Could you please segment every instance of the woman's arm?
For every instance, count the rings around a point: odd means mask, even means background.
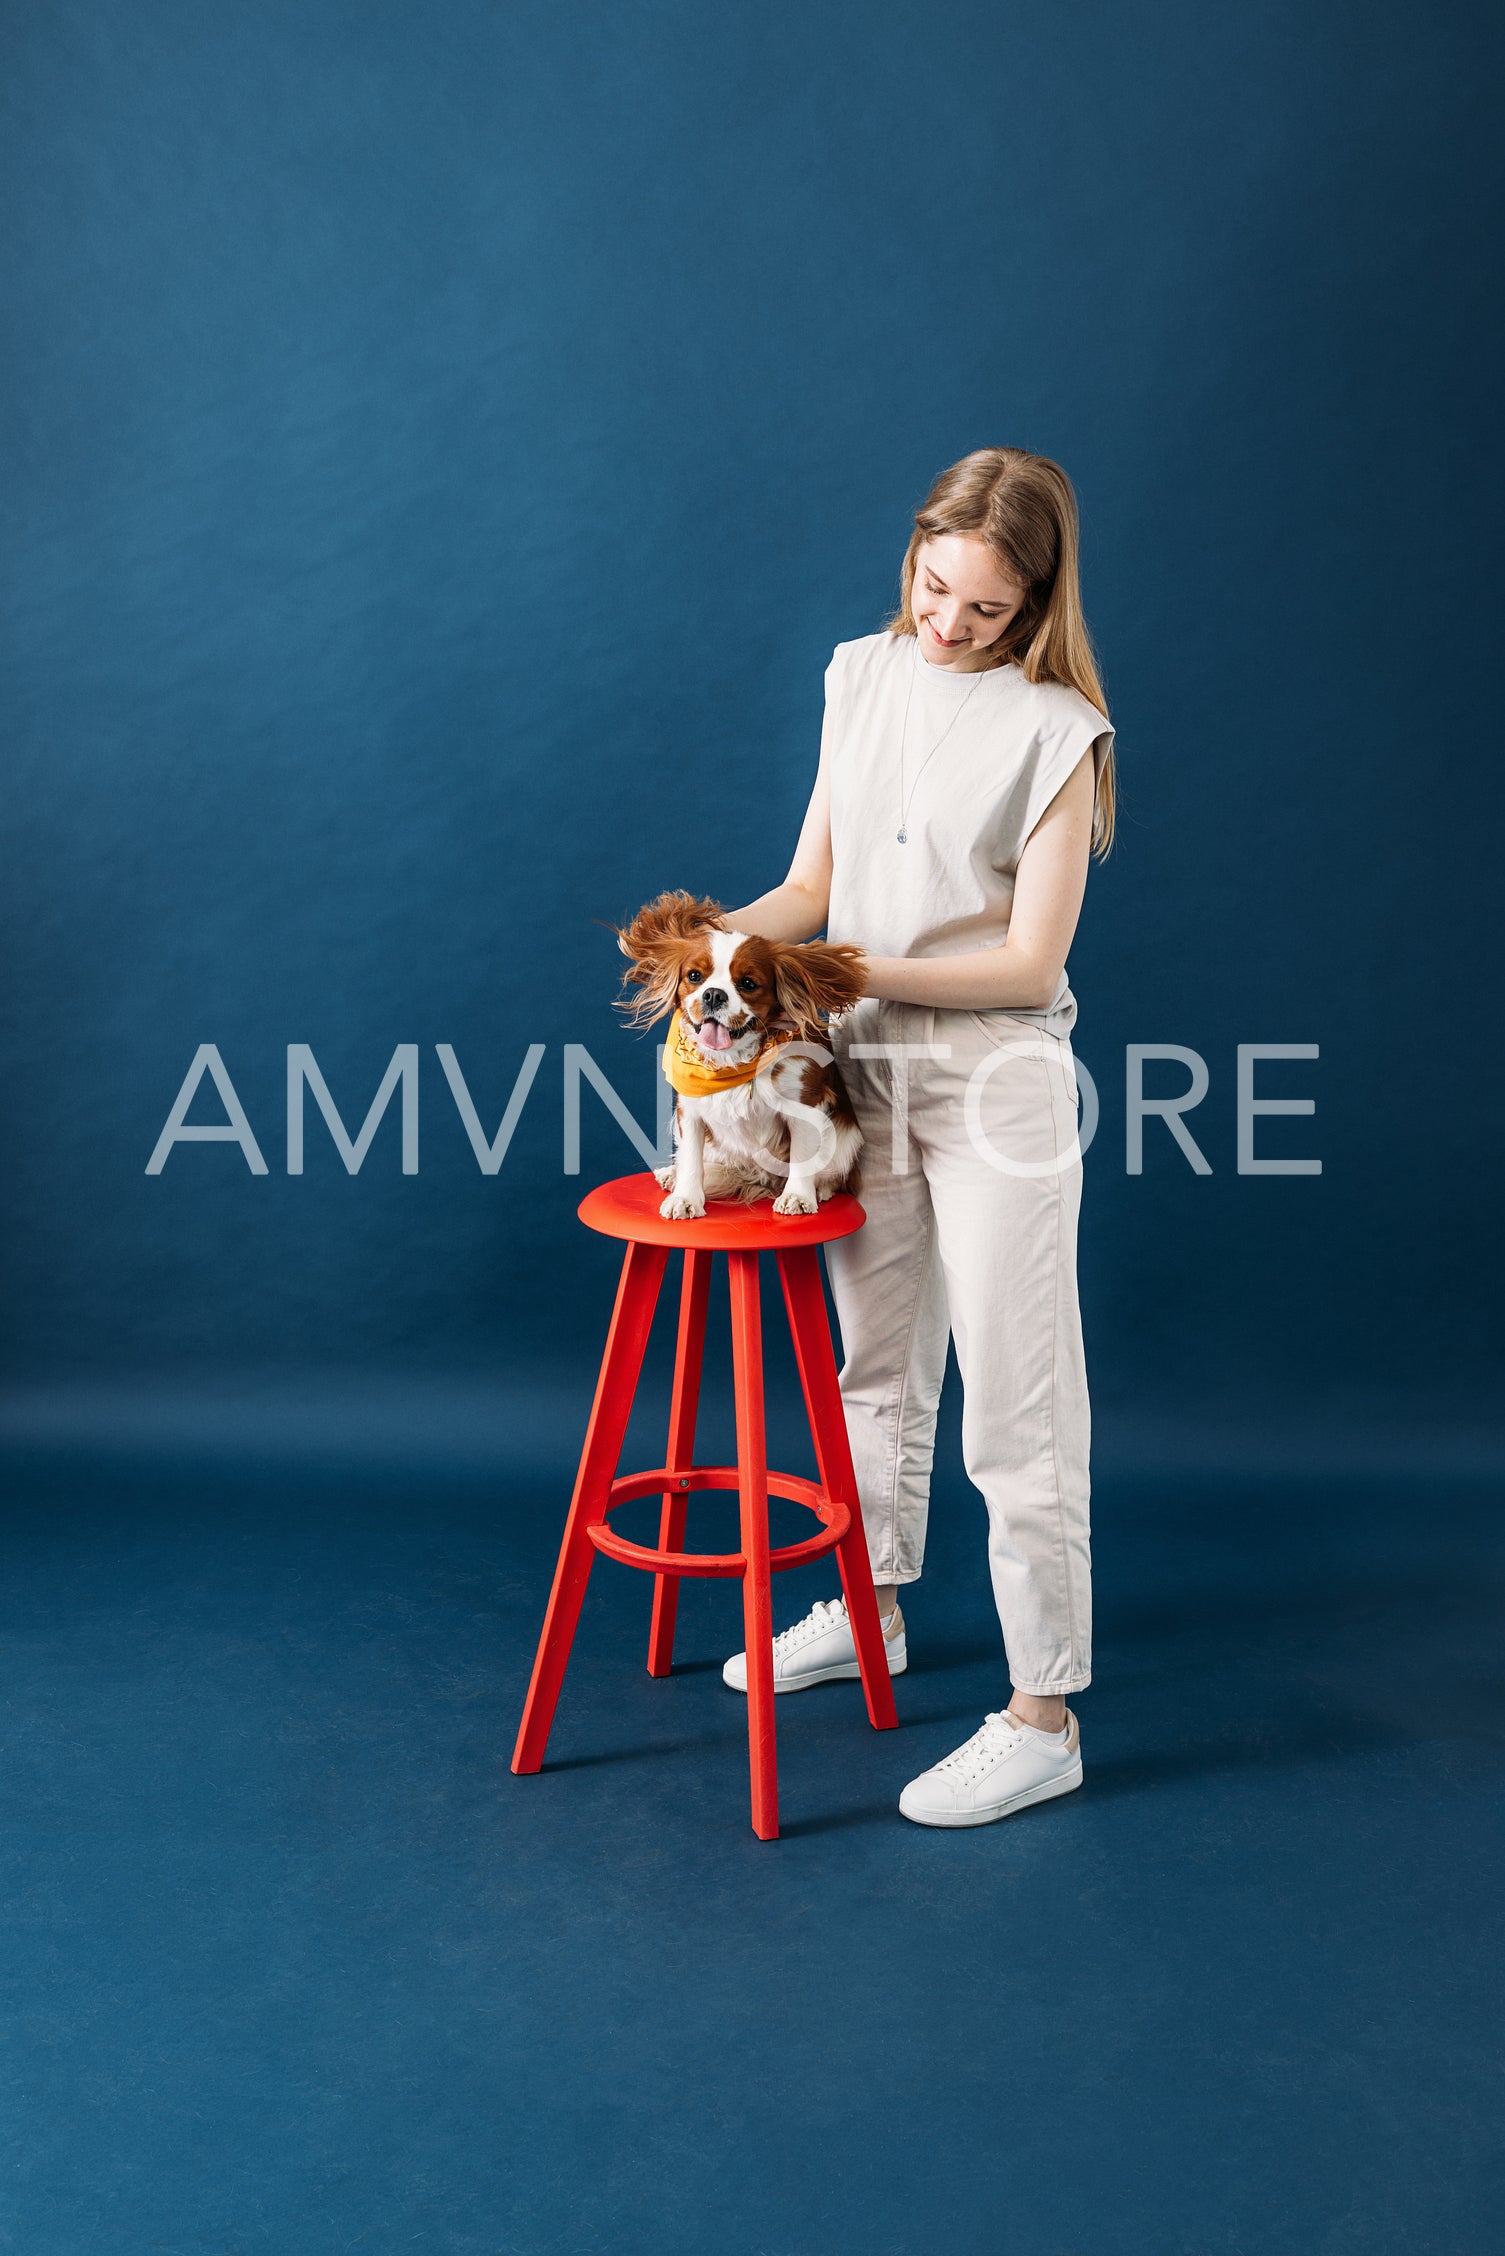
[[[1018,862],[1008,935],[1005,943],[961,955],[929,958],[867,957],[868,993],[883,999],[947,1008],[1044,1010],[1051,1002],[1073,938],[1085,891],[1095,799],[1095,759],[1087,752],[1032,831]]]
[[[724,912],[730,928],[784,943],[812,939],[824,929],[828,914],[833,862],[830,828],[830,789],[824,747],[817,776],[788,875],[784,882],[742,908]]]

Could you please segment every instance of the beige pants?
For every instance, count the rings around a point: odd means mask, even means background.
[[[1073,1693],[1090,1682],[1089,1407],[1074,1259],[1081,1184],[1075,1072],[1069,1040],[1007,1013],[940,1009],[866,999],[832,1030],[832,1044],[866,1139],[861,1157],[866,1227],[825,1249],[845,1352],[841,1383],[875,1581],[902,1584],[919,1579],[923,1558],[936,1421],[949,1335],[954,1335],[964,1393],[962,1434],[965,1468],[987,1503],[992,1584],[1013,1687],[1033,1694]],[[949,1046],[948,1058],[854,1055],[872,1044]]]

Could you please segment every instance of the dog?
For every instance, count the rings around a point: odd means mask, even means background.
[[[861,1132],[825,1036],[827,1019],[846,1011],[866,993],[863,950],[849,944],[780,943],[732,929],[719,902],[671,890],[642,907],[626,926],[611,926],[629,963],[618,1005],[635,1025],[651,1025],[672,1012],[663,1068],[676,1090],[674,1162],[653,1172],[666,1193],[659,1213],[672,1220],[703,1218],[707,1198],[762,1199],[773,1191],[773,1212],[788,1216],[814,1213],[823,1198],[860,1189]]]

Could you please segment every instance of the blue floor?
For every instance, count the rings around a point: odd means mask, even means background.
[[[748,1829],[742,1704],[719,1683],[719,1657],[740,1640],[733,1585],[687,1591],[678,1674],[656,1684],[642,1670],[647,1581],[598,1565],[545,1773],[520,1781],[506,1767],[564,1498],[558,1484],[196,1469],[19,1458],[10,1464],[0,1634],[5,1753],[4,2136],[0,2248],[30,2256],[637,2256],[1274,2256],[1481,2256],[1502,2246],[1501,1923],[1505,1715],[1498,1637],[1505,1520],[1487,1483],[1438,1479],[1096,1481],[1097,1681],[1079,1700],[1087,1783],[1069,1798],[979,1831],[931,1833],[896,1817],[897,1789],[1006,1697],[973,1497],[942,1472],[926,1583],[912,1593],[899,1734],[873,1734],[850,1684],[780,1702],[784,1838],[760,1845]],[[785,1581],[781,1620],[830,1586],[819,1568]],[[707,1502],[697,1540],[723,1539],[725,1503]]]

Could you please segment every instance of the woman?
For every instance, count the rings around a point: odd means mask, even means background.
[[[789,875],[780,886],[727,916],[729,926],[775,939],[853,941],[867,950],[868,994],[831,1032],[861,1128],[865,1229],[825,1249],[846,1354],[840,1378],[892,1674],[907,1666],[898,1590],[921,1575],[936,1417],[950,1333],[962,1375],[964,1463],[987,1504],[989,1561],[1013,1695],[964,1745],[905,1787],[898,1807],[911,1820],[944,1827],[986,1823],[1081,1783],[1079,1732],[1065,1698],[1090,1682],[1089,1411],[1074,1261],[1082,1173],[1070,1031],[1077,1009],[1064,971],[1092,855],[1111,846],[1115,800],[1112,736],[1079,599],[1076,497],[1060,466],[1016,448],[973,452],[942,475],[914,520],[898,609],[880,633],[837,646],[829,667],[819,770]],[[775,1641],[775,1689],[787,1692],[858,1671],[849,1626],[841,1602],[823,1602]],[[724,1677],[745,1691],[745,1655],[734,1656]]]

